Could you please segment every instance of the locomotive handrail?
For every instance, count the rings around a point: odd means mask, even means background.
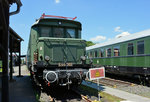
[[[58,18],[69,19],[74,20],[78,17],[71,18],[73,17],[67,17],[59,16],[49,15],[45,15],[45,14],[44,12],[40,18],[41,19],[47,17],[51,17]]]

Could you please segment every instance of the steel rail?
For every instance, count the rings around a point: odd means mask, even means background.
[[[133,86],[136,84],[128,82],[120,80],[119,80],[108,78],[104,78],[104,80],[114,81],[117,82],[130,85]]]
[[[118,88],[116,87],[120,85],[117,84],[121,84],[129,86],[135,86],[136,84],[124,81],[114,79],[108,78],[104,78],[99,80],[103,80],[104,81],[100,81],[100,84],[113,87],[114,88]],[[103,82],[106,80],[109,81],[113,81],[114,83]],[[96,81],[92,81],[92,82],[97,83]]]
[[[82,94],[81,94],[75,90],[73,88],[72,91],[81,96],[82,99],[87,102],[94,102],[91,100],[86,96]]]

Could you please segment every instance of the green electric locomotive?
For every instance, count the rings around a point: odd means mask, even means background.
[[[106,72],[120,75],[124,75],[134,77],[141,78],[144,80],[148,80],[146,81],[150,82],[150,30],[146,30],[141,32],[118,38],[108,41],[104,43],[94,45],[86,48],[87,52],[87,55],[89,59],[87,61],[89,62],[92,58],[93,64],[93,65],[97,67],[100,66],[104,66],[106,70]]]
[[[55,16],[45,15],[41,15],[43,16],[39,19],[32,25],[30,35],[28,46],[27,57],[27,61],[28,67],[34,80],[37,84],[46,83],[47,85],[64,86],[72,84],[81,84],[82,80],[84,80],[87,72],[90,66],[89,64],[86,64],[85,50],[86,46],[85,42],[86,41],[81,39],[81,30],[82,30],[80,22],[74,21],[75,17],[71,20],[70,20],[66,17]],[[48,18],[45,17],[50,17]]]

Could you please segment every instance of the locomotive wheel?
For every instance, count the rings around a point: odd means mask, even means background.
[[[150,80],[148,80],[148,85],[150,88]]]
[[[147,80],[148,85],[150,88],[150,75]]]

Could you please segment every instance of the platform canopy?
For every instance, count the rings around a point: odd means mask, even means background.
[[[11,45],[12,44],[12,52],[17,53],[18,52],[19,53],[20,52],[20,43],[21,43],[21,41],[25,41],[11,27],[9,27],[10,39],[9,41],[10,41],[10,44],[9,45]],[[10,46],[11,47],[11,46]],[[11,48],[10,49],[11,49]]]
[[[9,51],[10,55],[10,80],[12,80],[13,73],[12,75],[13,71],[12,70],[13,68],[12,62],[13,63],[12,53],[19,53],[18,58],[20,59],[18,60],[19,66],[19,76],[21,76],[21,60],[20,62],[21,58],[21,41],[23,41],[23,40],[10,26],[9,29],[9,35],[10,33],[9,41],[9,45],[10,53]]]

